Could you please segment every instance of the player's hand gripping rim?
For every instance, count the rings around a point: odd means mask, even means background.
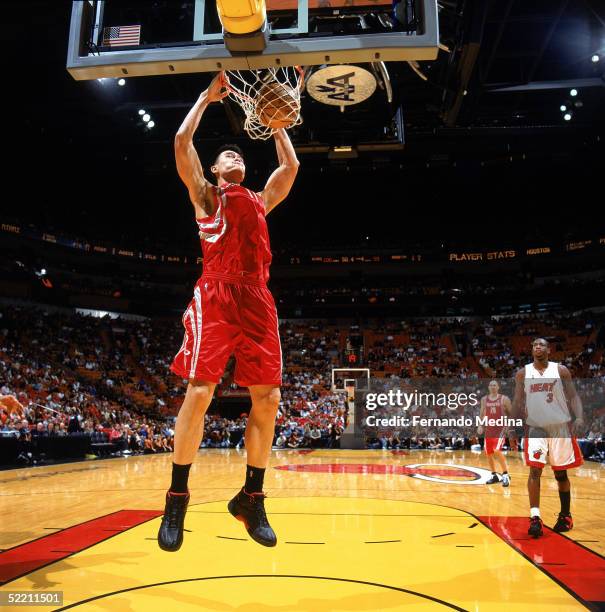
[[[229,81],[223,70],[215,76],[206,90],[207,98],[210,103],[220,101],[229,94]]]

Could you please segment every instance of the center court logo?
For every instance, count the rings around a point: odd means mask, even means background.
[[[470,485],[485,484],[492,476],[491,471],[473,466],[462,466],[450,464],[412,464],[408,465],[388,464],[364,464],[342,463],[335,464],[323,463],[321,464],[291,464],[275,466],[275,469],[294,472],[328,473],[336,475],[343,474],[402,475],[433,482],[449,484],[466,484]]]
[[[471,466],[460,466],[444,464],[414,464],[405,466],[413,472],[410,476],[418,479],[441,483],[452,484],[472,484],[470,485],[485,484],[492,477],[492,473],[488,470],[482,468]]]

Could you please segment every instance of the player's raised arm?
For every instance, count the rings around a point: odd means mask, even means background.
[[[200,160],[193,143],[193,137],[202,116],[209,103],[219,101],[229,93],[224,89],[226,81],[222,71],[212,81],[207,90],[203,91],[196,102],[187,115],[176,134],[174,144],[177,170],[180,177],[187,187],[191,201],[196,209],[196,214],[209,212],[206,208],[206,202],[212,202],[208,190],[209,184],[205,178]]]
[[[265,204],[266,215],[278,204],[286,198],[294,182],[298,171],[299,163],[294,149],[285,129],[278,129],[274,135],[279,166],[271,175],[268,180],[264,189],[260,194]]]

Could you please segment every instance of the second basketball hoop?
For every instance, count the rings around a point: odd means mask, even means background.
[[[298,66],[249,71],[229,71],[225,72],[228,82],[229,98],[238,103],[245,113],[244,129],[252,139],[266,139],[272,136],[277,129],[284,128],[288,129],[302,122],[300,100],[300,94],[304,79],[303,70]]]

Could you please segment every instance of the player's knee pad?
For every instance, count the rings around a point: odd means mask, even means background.
[[[566,470],[561,470],[563,471],[556,471],[555,474],[555,479],[560,482],[563,482],[568,480],[568,478]]]

